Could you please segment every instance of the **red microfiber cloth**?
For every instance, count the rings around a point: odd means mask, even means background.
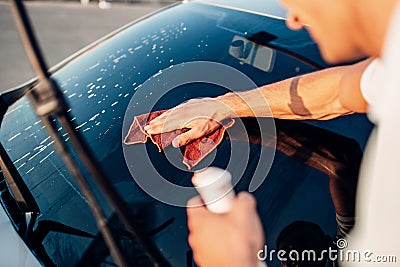
[[[130,127],[129,131],[124,140],[125,145],[130,145],[140,143],[146,143],[149,138],[158,148],[160,152],[170,145],[171,145],[175,137],[189,130],[186,128],[160,134],[151,135],[145,132],[144,128],[149,122],[166,111],[167,110],[161,110],[150,113],[135,116],[132,124]],[[220,144],[223,139],[225,131],[234,124],[234,119],[225,121],[214,131],[190,143],[185,146],[183,163],[186,165],[189,170],[194,167]]]

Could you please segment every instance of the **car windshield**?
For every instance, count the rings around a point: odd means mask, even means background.
[[[264,16],[195,3],[183,3],[167,9],[130,26],[85,52],[53,74],[69,104],[72,120],[82,135],[106,174],[131,208],[139,223],[173,266],[189,266],[191,255],[187,240],[185,209],[157,201],[146,193],[132,178],[132,169],[143,167],[146,160],[150,159],[156,170],[173,183],[189,187],[192,173],[174,165],[151,144],[137,145],[146,149],[146,156],[136,153],[127,161],[123,151],[131,148],[124,147],[123,140],[133,116],[150,111],[139,107],[139,102],[170,85],[156,81],[162,71],[181,66],[190,62],[212,62],[232,67],[249,77],[257,87],[316,69],[302,59],[308,58],[310,62],[321,63],[318,52],[305,32],[294,33],[286,29],[284,21]],[[43,262],[60,266],[114,266],[111,256],[101,237],[85,197],[79,190],[73,178],[53,146],[53,143],[32,108],[26,96],[9,108],[3,120],[0,135],[1,142],[36,200],[41,212],[37,222],[54,221],[67,227],[61,231],[50,230],[44,238],[31,246]],[[274,239],[285,224],[300,217],[318,222],[330,233],[335,231],[334,211],[330,198],[326,174],[315,168],[306,165],[304,159],[294,159],[278,151],[266,180],[255,193],[258,200],[268,243],[274,248]],[[197,81],[178,86],[154,105],[153,110],[167,109],[195,97],[216,96],[229,91],[224,86]],[[261,143],[224,140],[212,163],[217,166],[226,167],[230,142],[238,142],[249,150],[249,159],[236,190],[247,189],[260,157]],[[125,231],[104,199],[100,198],[110,223],[135,266],[150,266],[149,260]],[[330,122],[322,126],[354,138],[363,148],[370,127],[364,117],[356,115]],[[302,129],[308,133],[310,125],[301,127],[297,124],[287,127],[285,122],[277,122],[284,129]],[[143,169],[138,172],[150,181],[154,178],[151,171]],[[285,52],[267,48],[268,42],[277,47],[284,48]],[[314,132],[314,136],[330,136],[329,132]],[[83,231],[86,235],[71,231],[68,227]],[[65,141],[70,147],[68,134],[64,134]],[[252,88],[244,86],[234,90],[247,90]],[[359,135],[349,134],[356,128]],[[273,154],[274,148],[266,147]],[[289,55],[298,54],[300,59]],[[133,98],[136,93],[142,98]],[[152,83],[145,83],[152,77]]]

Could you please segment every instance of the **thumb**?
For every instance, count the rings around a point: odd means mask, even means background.
[[[263,247],[264,241],[264,233],[261,221],[257,211],[256,205],[256,201],[253,195],[247,192],[240,192],[235,200],[232,216],[233,215],[237,220],[237,222],[241,222],[243,227],[248,227],[248,230],[256,236],[256,238],[252,239],[253,248],[256,251]]]
[[[236,207],[233,209],[236,213],[237,212],[243,216],[243,212],[249,213],[249,212],[253,210],[255,211],[256,209],[256,201],[253,195],[247,192],[240,192],[235,199],[234,206]]]
[[[204,205],[204,204],[200,196],[196,196],[191,199],[187,202],[186,209],[188,220],[187,224],[188,222],[189,229],[191,229],[201,222],[201,218],[203,218],[209,213]]]

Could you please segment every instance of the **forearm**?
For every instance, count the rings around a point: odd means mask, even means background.
[[[360,111],[350,105],[346,105],[349,97],[351,101],[362,102],[361,106],[366,105],[360,93],[359,84],[359,80],[364,69],[370,62],[366,61],[352,66],[337,67],[295,77],[268,85],[250,91],[230,93],[217,98],[227,105],[232,108],[237,117],[273,117],[281,119],[290,119],[294,120],[315,119],[325,120]],[[350,93],[342,93],[348,89]],[[359,88],[344,88],[349,86]],[[346,98],[343,102],[343,94]],[[268,110],[266,102],[269,106]]]

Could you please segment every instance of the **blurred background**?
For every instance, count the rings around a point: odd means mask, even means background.
[[[95,0],[68,1],[57,0],[53,1],[24,1],[30,18],[48,66],[53,66],[64,59],[105,35],[132,21],[172,3],[175,0],[119,0],[115,1]],[[11,11],[10,1],[0,0],[0,93],[27,81],[34,77],[34,73],[31,68],[19,37]]]

